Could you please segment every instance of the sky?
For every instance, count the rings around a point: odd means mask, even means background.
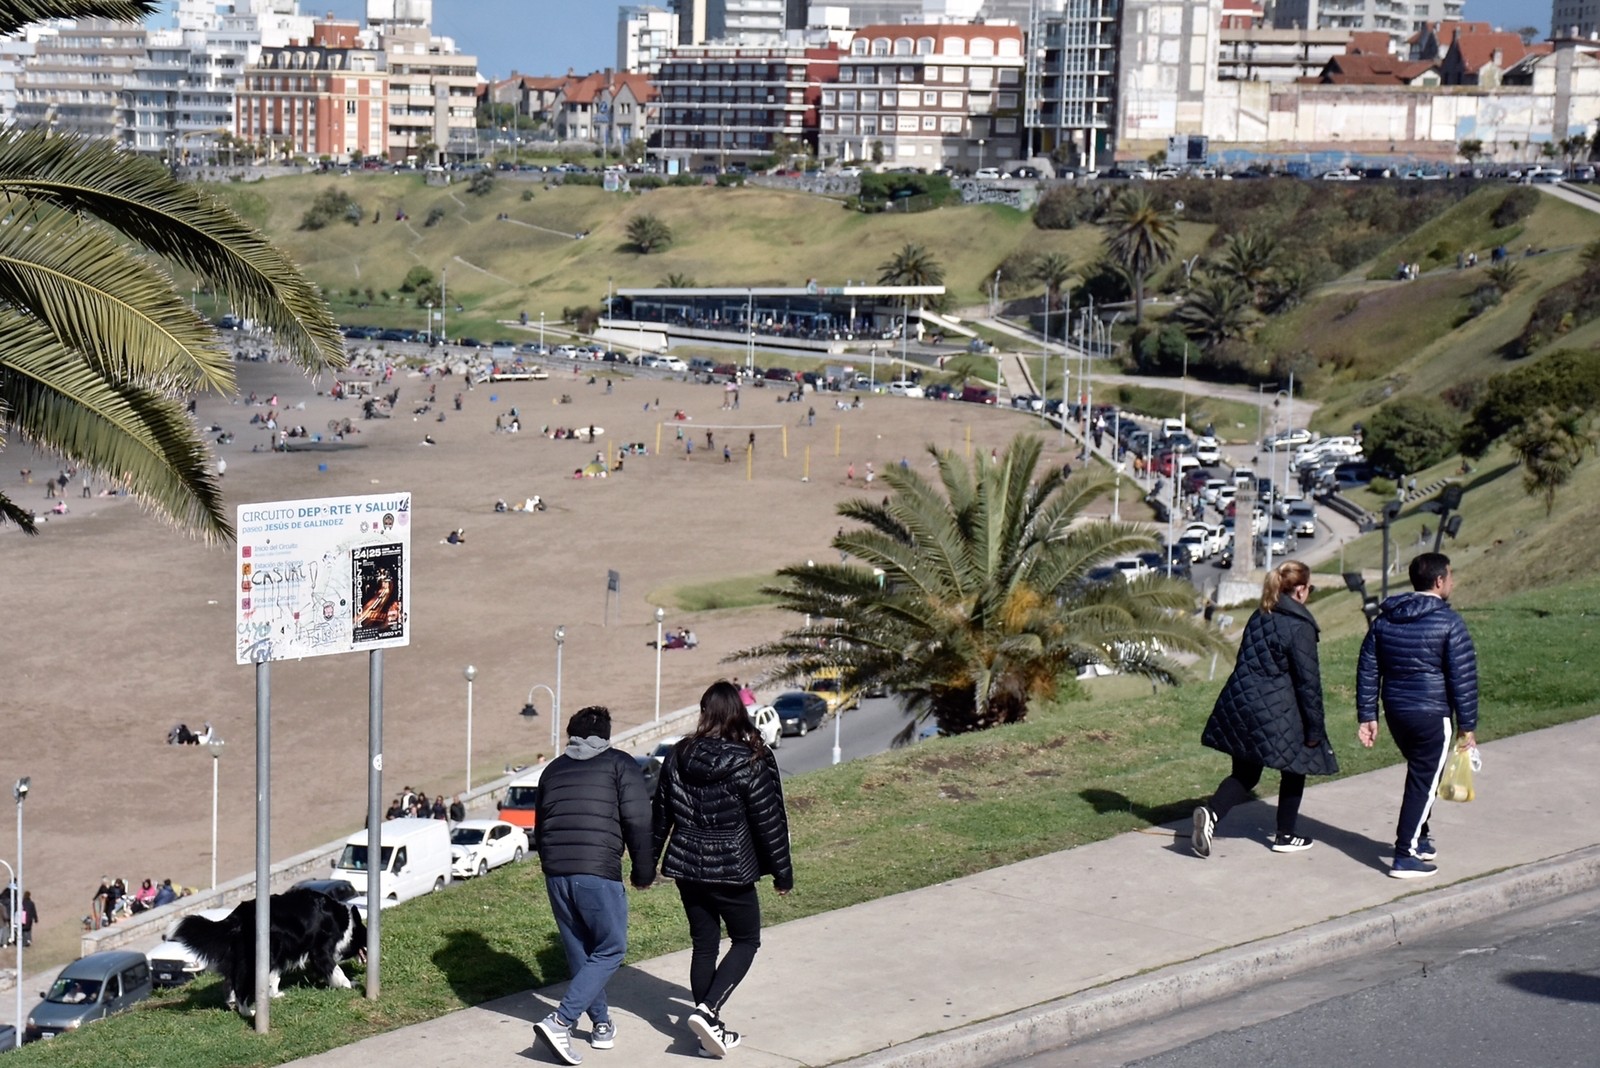
[[[480,74],[487,78],[503,78],[514,70],[523,74],[563,74],[570,68],[581,74],[616,65],[616,27],[619,4],[608,0],[434,0],[435,33],[454,38],[460,51],[478,56]],[[1463,17],[1477,21],[1487,21],[1509,29],[1531,24],[1543,31],[1548,29],[1552,5],[1546,0],[1466,0]],[[320,14],[330,11],[339,18],[364,20],[365,0],[302,0],[302,12]],[[665,0],[654,0],[657,6],[667,6]]]

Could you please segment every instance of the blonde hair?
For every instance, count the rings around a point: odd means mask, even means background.
[[[1268,612],[1276,610],[1283,595],[1299,586],[1308,585],[1311,577],[1310,567],[1297,560],[1286,560],[1267,573],[1264,583],[1261,601],[1261,609]]]

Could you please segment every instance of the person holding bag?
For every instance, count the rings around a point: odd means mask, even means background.
[[[760,944],[761,914],[755,883],[769,874],[779,895],[786,895],[794,886],[787,820],[777,764],[747,712],[737,687],[721,680],[704,691],[695,732],[677,744],[663,762],[653,806],[654,847],[662,875],[676,880],[692,938],[690,985],[695,1007],[686,1020],[707,1057],[722,1057],[740,1043],[740,1034],[727,1028],[720,1017],[724,1005],[751,966]],[[717,959],[724,925],[731,945],[719,963]]]
[[[1202,735],[1202,744],[1232,756],[1232,769],[1208,802],[1194,809],[1191,842],[1195,854],[1209,858],[1216,826],[1235,805],[1249,799],[1265,768],[1280,770],[1281,780],[1272,850],[1283,854],[1310,849],[1312,840],[1297,833],[1297,821],[1307,775],[1336,775],[1339,766],[1326,736],[1318,651],[1319,628],[1305,604],[1312,590],[1310,569],[1300,561],[1288,559],[1266,574],[1260,606],[1245,626],[1234,670],[1222,689]]]

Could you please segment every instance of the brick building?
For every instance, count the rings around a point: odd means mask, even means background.
[[[357,23],[326,20],[315,25],[310,43],[263,49],[258,62],[247,69],[238,92],[235,120],[235,136],[266,148],[269,155],[293,154],[349,159],[353,153],[381,157],[389,155],[388,78],[383,51],[362,47]]]

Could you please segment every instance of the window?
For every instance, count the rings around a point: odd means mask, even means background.
[[[922,37],[917,39],[916,46],[916,53],[919,55],[929,55],[934,53],[934,39],[931,37]]]
[[[856,120],[854,116],[840,116],[838,119],[838,129],[841,134],[850,134],[855,132],[856,128]]]
[[[852,43],[852,55],[864,56],[868,54],[868,42],[866,38],[858,37]]]
[[[861,118],[860,127],[860,133],[865,136],[872,136],[877,134],[878,130],[878,123],[876,117],[872,116],[866,116]],[[845,132],[843,129],[841,123],[841,132]]]
[[[897,56],[908,56],[913,54],[913,41],[909,38],[897,38],[894,42],[893,54]]]
[[[997,107],[1001,109],[1015,109],[1018,105],[1018,94],[1014,92],[1000,92],[997,97]]]
[[[916,68],[908,66],[898,67],[897,80],[902,83],[912,83],[916,81]]]
[[[949,37],[944,40],[943,54],[950,56],[960,56],[966,54],[966,49],[965,40],[960,37]]]
[[[879,105],[879,93],[875,91],[863,91],[860,96],[861,106],[862,110],[876,110]]]
[[[939,93],[929,90],[922,93],[922,105],[925,107],[934,107],[938,105],[938,101]]]
[[[925,132],[932,132],[936,131],[938,123],[938,117],[931,115],[924,115],[921,121],[921,129]]]
[[[836,95],[834,90],[828,89],[824,89],[821,93],[821,104],[825,107],[833,107],[836,103]]]
[[[989,68],[975,68],[971,71],[970,84],[974,90],[987,91],[992,87],[993,70]]]
[[[847,66],[840,66],[838,73],[838,81],[845,83],[853,82],[855,73],[854,68]]]
[[[839,107],[842,109],[855,109],[857,106],[857,94],[853,91],[840,91],[839,96]]]
[[[872,56],[886,56],[890,54],[890,43],[888,39],[884,38],[877,38],[872,41],[871,52]]]
[[[970,54],[976,57],[986,57],[994,55],[995,43],[991,38],[980,37],[973,40],[971,44]]]
[[[881,94],[882,107],[887,108],[895,107],[897,95],[895,90],[884,90]]]
[[[924,66],[924,75],[926,81],[931,82],[939,80],[941,73],[941,68],[936,65]]]
[[[919,124],[917,116],[913,115],[902,115],[898,117],[897,129],[901,132],[915,132],[918,128]]]
[[[960,134],[962,131],[963,119],[959,116],[944,116],[939,119],[941,133],[950,134]]]
[[[876,68],[872,67],[862,67],[857,69],[856,79],[859,84],[875,84],[877,80],[877,75]]]
[[[820,128],[824,131],[832,131],[836,128],[835,117],[832,115],[823,115],[820,120]]]
[[[943,81],[947,83],[955,83],[960,84],[963,80],[963,73],[960,67],[951,66],[944,68]]]
[[[963,94],[958,91],[946,91],[940,94],[942,107],[960,109],[963,105]]]
[[[994,124],[996,134],[1013,134],[1017,132],[1017,120],[1014,118],[996,118]]]
[[[999,84],[1009,86],[1016,86],[1019,82],[1019,71],[1015,68],[1003,68],[998,71],[998,78]]]

